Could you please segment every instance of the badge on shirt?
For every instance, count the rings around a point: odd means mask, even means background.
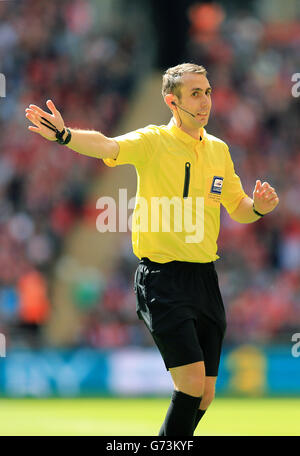
[[[221,196],[224,178],[223,176],[217,175],[218,176],[211,174],[207,176],[206,187],[206,202],[207,206],[212,207],[218,208],[220,204],[221,200]]]
[[[222,191],[223,181],[224,178],[220,176],[214,176],[213,179],[210,191],[210,193],[214,193],[215,194],[220,195]]]

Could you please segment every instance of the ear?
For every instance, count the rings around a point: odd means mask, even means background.
[[[176,96],[172,94],[167,94],[164,98],[164,100],[168,107],[169,107],[171,111],[174,111],[176,108],[176,106],[171,103],[174,102],[177,104],[178,101]]]

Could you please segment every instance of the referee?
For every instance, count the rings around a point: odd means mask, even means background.
[[[219,257],[217,253],[217,242],[220,225],[220,203],[224,206],[232,219],[240,223],[253,223],[276,208],[279,202],[278,196],[269,183],[257,180],[251,199],[243,190],[240,179],[235,171],[228,147],[223,141],[207,133],[205,129],[211,110],[211,88],[205,68],[195,64],[185,63],[168,69],[163,76],[162,89],[163,98],[173,115],[168,125],[151,125],[115,138],[108,138],[98,132],[66,128],[61,115],[51,100],[46,103],[51,114],[32,104],[26,110],[26,116],[34,125],[28,127],[30,131],[38,133],[45,138],[66,145],[74,151],[88,156],[101,158],[109,166],[128,164],[135,165],[138,179],[136,202],[133,218],[132,237],[133,251],[140,260],[135,274],[134,285],[137,301],[137,314],[145,323],[151,333],[174,383],[174,390],[166,416],[159,432],[159,436],[192,436],[198,424],[214,397],[222,344],[226,327],[226,317],[214,263]]]

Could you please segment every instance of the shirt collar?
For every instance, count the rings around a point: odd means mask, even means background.
[[[200,136],[202,139],[200,142],[200,137],[198,140],[194,138],[190,135],[185,132],[178,127],[177,126],[173,118],[172,118],[167,126],[168,130],[178,138],[185,142],[186,144],[195,145],[199,144],[200,143],[204,143],[206,138],[206,130],[202,127],[200,131]]]

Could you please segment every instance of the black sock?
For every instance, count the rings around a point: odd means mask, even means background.
[[[159,436],[192,436],[195,428],[195,422],[197,411],[199,407],[201,401],[201,397],[194,397],[184,393],[180,391],[174,391],[172,396],[171,403],[167,412],[166,417],[162,426],[159,433]]]
[[[160,429],[158,436],[165,436],[165,421],[164,421]]]
[[[207,411],[205,410],[198,409],[197,412],[195,420],[194,430],[196,430],[196,428],[199,422],[205,413]]]

